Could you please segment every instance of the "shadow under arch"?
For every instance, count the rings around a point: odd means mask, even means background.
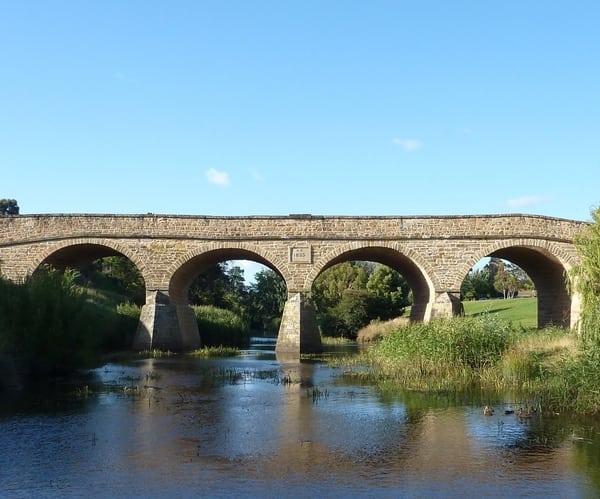
[[[110,241],[98,240],[86,240],[66,241],[54,246],[50,247],[41,261],[35,263],[29,273],[32,274],[43,265],[48,265],[58,270],[63,271],[68,268],[76,270],[83,270],[86,266],[99,259],[107,257],[121,257],[132,263],[139,274],[141,280],[142,290],[142,297],[145,293],[146,283],[146,268],[136,259],[129,255],[127,249],[114,244]]]
[[[249,260],[263,265],[272,270],[280,276],[287,285],[285,277],[274,264],[265,257],[251,250],[243,248],[239,248],[224,247],[222,248],[214,248],[201,251],[186,256],[184,261],[178,265],[177,269],[172,274],[169,284],[169,297],[172,303],[180,305],[187,305],[189,301],[188,296],[189,289],[195,278],[205,270],[213,265],[226,261],[235,260]]]
[[[43,265],[49,265],[59,270],[63,270],[67,268],[79,269],[88,264],[100,258],[115,256],[124,257],[133,263],[143,276],[144,274],[144,269],[135,258],[129,255],[126,249],[114,244],[109,241],[99,240],[78,240],[74,241],[65,241],[58,245],[49,247],[44,257],[38,262],[34,262],[31,272]]]
[[[566,271],[568,267],[568,255],[563,255],[559,249],[542,245],[537,241],[529,245],[526,241],[514,242],[506,241],[501,247],[497,246],[481,257],[491,257],[503,259],[515,264],[525,271],[532,281],[537,292],[537,299],[538,329],[550,325],[554,325],[566,328],[573,328],[572,307],[572,300],[568,290]]]
[[[382,246],[365,246],[360,248],[352,247],[341,248],[337,254],[327,261],[312,278],[311,285],[320,274],[332,266],[349,261],[370,261],[385,265],[397,271],[405,278],[413,293],[413,304],[411,308],[410,321],[429,321],[431,312],[430,307],[434,293],[433,284],[423,270],[410,256],[395,248]]]

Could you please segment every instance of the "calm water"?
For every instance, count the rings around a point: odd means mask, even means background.
[[[180,358],[155,359],[103,366],[75,386],[90,388],[75,394],[72,386],[62,392],[4,401],[0,407],[0,497],[233,497],[440,497],[457,496],[596,497],[600,495],[600,443],[598,422],[573,421],[562,415],[537,415],[522,422],[514,414],[504,415],[504,406],[497,401],[495,416],[483,417],[481,401],[419,396],[388,398],[370,387],[347,383],[340,372],[317,363],[285,363],[269,352],[251,351],[244,357],[217,361]]]

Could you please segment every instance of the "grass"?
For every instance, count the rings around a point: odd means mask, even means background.
[[[463,302],[466,316],[479,316],[483,314],[488,314],[493,315],[516,326],[520,326],[524,328],[533,328],[537,327],[537,298],[533,297],[529,298],[499,299],[491,300],[469,301]]]
[[[552,326],[538,331],[535,327],[536,299],[515,299],[466,303],[466,317],[447,319],[436,319],[427,324],[419,323],[402,325],[391,322],[376,324],[382,336],[358,356],[334,359],[329,363],[346,368],[344,375],[358,378],[365,382],[372,382],[385,391],[437,393],[466,393],[470,392],[495,393],[500,397],[511,395],[515,400],[534,400],[545,410],[557,412],[569,411],[581,414],[600,414],[600,352],[586,347],[575,332]]]
[[[233,347],[219,346],[212,346],[208,347],[204,347],[193,351],[188,354],[198,358],[213,358],[234,357],[240,355],[239,349]]]
[[[350,338],[340,337],[322,336],[321,339],[323,345],[335,346],[342,345],[347,345],[354,344],[356,340],[348,339]]]
[[[512,330],[496,317],[488,315],[450,319],[438,319],[426,324],[418,323],[398,328],[385,336],[366,353],[370,365],[377,378],[393,379],[398,385],[408,389],[440,391],[447,390],[467,389],[476,383],[477,372],[492,366],[499,360],[511,341]]]
[[[537,298],[517,298],[508,300],[499,299],[493,300],[467,301],[463,302],[465,311],[465,316],[470,317],[478,317],[484,315],[492,316],[515,326],[527,329],[532,329],[537,327]],[[357,342],[364,343],[374,342],[380,340],[390,332],[404,325],[408,325],[408,317],[401,317],[388,321],[374,321],[365,327],[359,330],[357,334]]]

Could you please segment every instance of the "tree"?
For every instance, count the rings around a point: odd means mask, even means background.
[[[248,296],[244,276],[244,270],[238,266],[229,267],[228,262],[221,262],[207,268],[204,272],[195,278],[190,287],[188,295],[191,304],[198,305],[212,305],[216,307],[233,311],[241,316],[245,316]]]
[[[503,298],[506,299],[514,298],[518,290],[518,282],[516,278],[512,273],[507,270],[504,262],[501,262],[494,278],[494,288],[499,292],[503,294]]]
[[[332,336],[356,339],[357,333],[360,328],[365,326],[370,322],[369,311],[371,298],[366,290],[362,289],[349,289],[344,292],[339,302],[326,313],[323,318],[326,326],[327,333]]]
[[[322,331],[326,335],[355,338],[358,330],[374,319],[385,320],[402,315],[404,306],[407,306],[410,292],[408,284],[398,272],[382,264],[362,261],[360,262],[345,262],[331,267],[318,276],[313,285],[312,296],[317,313],[317,319]]]
[[[344,262],[328,269],[318,276],[313,285],[312,292],[313,300],[318,311],[323,311],[336,305],[342,298],[345,292],[349,290],[357,290],[366,289],[366,285],[368,278],[365,268],[353,262]]]
[[[0,199],[0,215],[19,215],[19,207],[15,199]]]
[[[269,269],[264,269],[255,274],[254,282],[249,289],[249,314],[252,328],[267,333],[276,333],[279,328],[281,317],[287,296],[287,290],[284,280],[275,272]]]
[[[596,352],[600,352],[600,207],[592,211],[592,223],[587,226],[576,236],[574,241],[577,252],[580,258],[580,263],[574,266],[569,273],[571,287],[581,295],[581,319],[580,328],[582,341]]]
[[[408,298],[410,289],[407,282],[400,273],[385,265],[380,265],[376,266],[370,275],[366,286],[367,290],[372,297],[370,315],[373,315],[382,320],[385,320],[403,315],[404,307],[409,304]]]
[[[461,285],[461,294],[463,299],[470,300],[474,299],[487,298],[491,296],[490,291],[490,271],[485,267],[484,269],[479,269],[471,270],[467,276],[466,276]]]
[[[224,297],[225,293],[229,286],[228,279],[226,272],[226,265],[223,263],[218,263],[209,267],[203,272],[195,278],[190,287],[189,292],[189,299],[191,304],[198,305],[212,305],[221,308],[225,307]]]

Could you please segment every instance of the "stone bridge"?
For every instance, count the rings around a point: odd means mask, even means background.
[[[121,255],[132,261],[140,271],[146,285],[146,297],[134,343],[135,349],[160,348],[175,350],[197,348],[202,342],[188,299],[188,288],[197,275],[213,264],[230,260],[251,260],[266,266],[279,274],[287,285],[287,297],[276,347],[278,352],[295,354],[319,351],[322,346],[313,310],[308,299],[314,279],[327,268],[345,261],[362,260],[382,263],[400,272],[408,282],[413,292],[412,320],[422,321],[459,314],[461,309],[459,290],[464,277],[481,258],[491,256],[510,260],[528,273],[537,290],[539,327],[551,323],[573,328],[579,317],[579,297],[569,295],[564,274],[578,259],[572,240],[584,224],[576,221],[529,215],[376,217],[360,216],[318,216],[308,215],[232,217],[148,215],[28,215],[0,217],[0,270],[5,278],[20,281],[43,264],[74,268],[105,256]]]

